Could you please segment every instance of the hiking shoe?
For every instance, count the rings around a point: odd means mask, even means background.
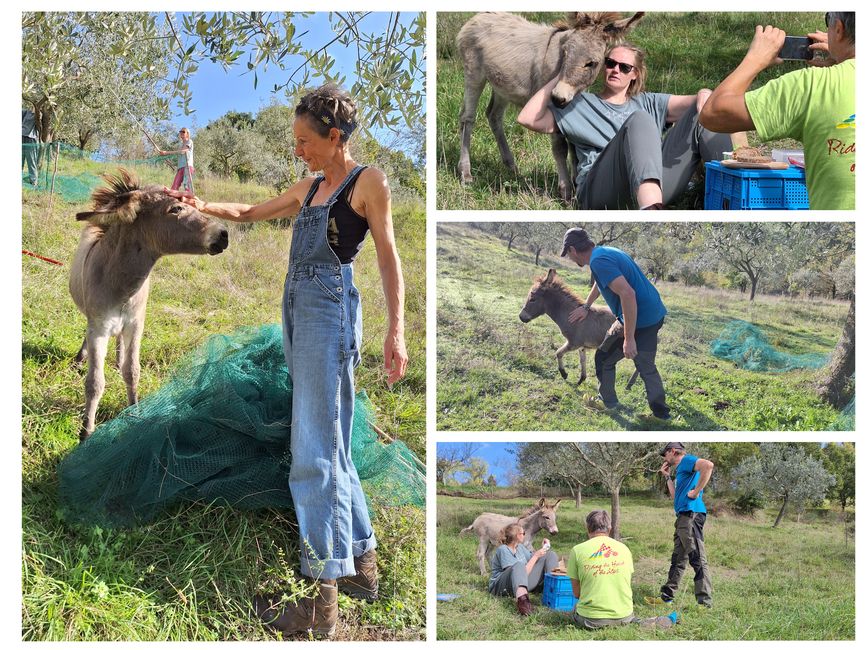
[[[525,594],[517,598],[516,602],[517,610],[521,616],[529,616],[533,611],[533,607],[531,603],[527,594]]]
[[[378,599],[378,579],[377,556],[376,551],[372,549],[362,555],[354,557],[354,562],[356,574],[352,576],[341,577],[337,581],[337,585],[340,592],[361,600],[374,601]]]
[[[606,405],[598,395],[597,396],[585,395],[582,402],[588,407],[601,412],[613,413],[625,410],[625,408],[622,403],[618,402],[610,406]]]
[[[670,599],[665,599],[661,597],[655,597],[645,596],[644,600],[646,604],[654,605],[669,604],[674,601]]]
[[[338,611],[336,584],[334,580],[319,580],[318,585],[318,593],[314,596],[303,597],[294,602],[289,601],[285,603],[281,601],[282,594],[253,596],[253,611],[264,625],[281,632],[285,636],[301,633],[309,633],[316,637],[331,636],[334,632],[336,627]]]

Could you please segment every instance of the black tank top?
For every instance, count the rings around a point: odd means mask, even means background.
[[[367,220],[360,216],[350,205],[350,200],[356,183],[364,168],[352,180],[342,191],[329,211],[327,238],[330,246],[342,264],[352,263],[360,251],[369,228]]]

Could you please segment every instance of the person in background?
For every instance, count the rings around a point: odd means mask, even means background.
[[[194,195],[193,183],[194,165],[194,145],[189,132],[187,128],[183,128],[179,131],[179,135],[181,142],[181,147],[176,150],[161,150],[159,153],[164,156],[177,154],[177,171],[171,187],[172,190],[177,190],[183,185],[184,190]]]
[[[26,164],[29,182],[32,187],[36,188],[38,184],[38,134],[36,128],[36,121],[34,113],[26,109],[22,109],[22,167]]]

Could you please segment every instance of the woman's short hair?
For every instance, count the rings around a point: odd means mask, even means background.
[[[498,541],[502,544],[508,545],[517,540],[519,531],[523,530],[523,528],[520,524],[512,523],[503,528],[500,532]]]
[[[629,42],[623,42],[610,46],[604,55],[608,57],[614,49],[623,48],[632,51],[635,59],[634,68],[635,66],[636,77],[630,82],[630,86],[627,90],[627,98],[631,98],[643,92],[645,88],[647,76],[647,70],[645,61],[646,55],[645,51],[639,47]]]
[[[589,533],[603,532],[608,533],[611,528],[611,519],[609,513],[604,510],[594,510],[588,514],[585,521],[587,529]]]
[[[303,96],[299,101],[295,109],[296,117],[305,115],[315,131],[323,137],[327,137],[331,128],[337,128],[341,135],[340,142],[346,142],[356,127],[356,117],[357,109],[354,101],[348,93],[333,83],[328,83]]]

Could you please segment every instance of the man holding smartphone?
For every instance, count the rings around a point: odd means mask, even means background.
[[[711,477],[713,470],[713,462],[686,453],[683,443],[669,442],[660,453],[665,460],[659,472],[666,478],[666,488],[674,503],[674,508],[677,515],[675,527],[674,546],[667,582],[661,587],[660,599],[667,604],[673,600],[688,562],[695,572],[694,591],[697,602],[701,605],[711,608],[712,598],[712,589],[704,543],[703,530],[707,511],[702,498],[704,489]],[[670,476],[673,469],[676,477]]]
[[[782,62],[780,55],[786,36],[785,32],[772,26],[758,26],[748,52],[739,66],[711,93],[699,116],[700,123],[709,130],[725,133],[755,129],[763,141],[792,137],[804,144],[806,181],[811,209],[855,209],[855,12],[828,12],[825,17],[827,32],[818,31],[809,34],[811,51],[827,53],[825,58],[814,57],[806,61],[811,67],[788,73],[755,90],[747,91],[755,77],[765,69]]]

